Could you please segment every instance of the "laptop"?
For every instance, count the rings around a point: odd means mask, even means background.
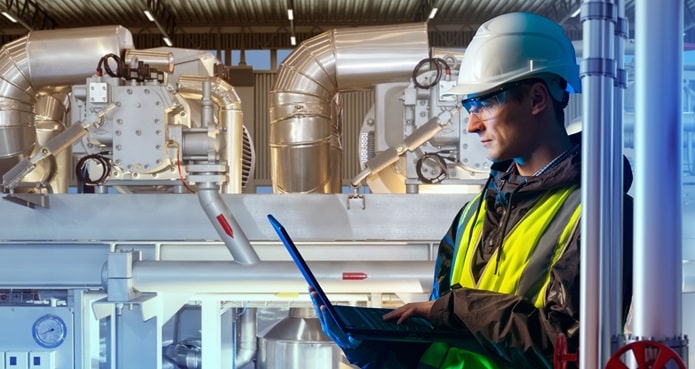
[[[434,328],[427,319],[416,317],[411,318],[398,325],[395,320],[383,320],[382,316],[393,309],[337,305],[333,305],[327,296],[291,238],[279,221],[273,215],[267,214],[268,219],[310,287],[316,291],[320,302],[326,306],[328,314],[334,319],[339,329],[356,339],[378,341],[392,341],[423,342],[461,340],[463,335],[455,330]]]

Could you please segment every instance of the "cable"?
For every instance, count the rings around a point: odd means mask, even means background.
[[[105,69],[107,74],[112,77],[118,77],[118,71],[122,70],[123,63],[121,58],[117,54],[109,53],[100,58],[97,68],[96,73],[98,76],[102,76],[103,72],[102,67]],[[117,68],[115,74],[110,66],[108,62],[109,58],[115,60]]]
[[[448,172],[447,165],[443,157],[436,153],[427,153],[420,157],[416,163],[416,172],[419,180],[424,183],[429,184],[434,184],[439,183],[448,178]],[[439,169],[439,173],[433,177],[426,177],[422,170],[423,163],[427,160],[434,164],[435,169]]]
[[[110,160],[101,154],[105,154],[108,152],[102,152],[100,153],[87,155],[81,158],[76,164],[75,174],[78,181],[85,184],[92,185],[101,185],[109,178],[111,171],[111,167]],[[92,179],[89,173],[87,165],[86,166],[88,160],[94,160],[102,166],[102,174],[96,179]]]
[[[181,165],[181,154],[180,145],[179,143],[174,141],[170,141],[170,143],[175,145],[176,147],[176,161],[179,178],[179,180],[182,184],[188,191],[192,193],[196,193],[196,189],[195,191],[192,187],[190,187],[183,176]]]
[[[412,77],[415,87],[423,89],[428,89],[434,86],[441,80],[442,74],[449,76],[451,75],[451,68],[445,60],[441,58],[425,58],[418,63],[414,69],[412,73]],[[417,79],[417,75],[419,74],[419,70],[427,63],[434,64],[436,72],[436,75],[432,82],[426,85],[420,84]]]

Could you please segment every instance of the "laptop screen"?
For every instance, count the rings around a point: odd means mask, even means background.
[[[300,254],[298,249],[282,224],[272,215],[268,213],[267,217],[280,239],[287,249],[294,261],[300,271],[309,285],[311,287],[316,291],[320,301],[327,308],[329,313],[334,319],[341,329],[345,331],[345,327],[341,319],[338,319],[338,316],[333,306],[304,259]]]

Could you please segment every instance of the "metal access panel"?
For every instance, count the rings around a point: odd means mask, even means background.
[[[4,357],[4,361],[0,366],[6,368],[39,368],[43,369],[74,368],[75,335],[74,309],[67,307],[35,306],[27,304],[18,304],[16,305],[0,307],[0,326],[2,330],[0,337],[0,357]]]

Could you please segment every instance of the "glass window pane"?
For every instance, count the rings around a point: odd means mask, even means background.
[[[246,64],[252,66],[256,70],[270,70],[270,50],[246,50],[245,54],[246,58]]]
[[[277,52],[277,67],[278,69],[280,65],[287,57],[293,51],[295,51],[292,49],[278,49]]]

